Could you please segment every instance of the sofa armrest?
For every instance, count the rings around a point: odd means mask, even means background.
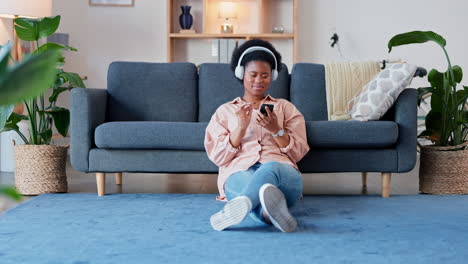
[[[416,163],[417,153],[417,100],[418,94],[416,89],[412,88],[407,88],[400,94],[395,103],[394,121],[398,124],[399,130],[399,135],[396,147],[398,158],[398,172],[407,172],[413,169]]]
[[[70,108],[71,114],[70,132],[71,136],[70,141],[70,155],[71,165],[77,170],[84,172],[89,172],[89,152],[91,148],[95,147],[94,138],[94,131],[97,126],[105,122],[107,98],[107,90],[103,89],[79,88],[75,88],[71,90]]]

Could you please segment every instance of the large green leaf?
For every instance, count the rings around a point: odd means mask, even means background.
[[[78,50],[74,48],[69,46],[64,46],[56,43],[50,42],[49,42],[42,45],[38,48],[36,52],[38,53],[42,53],[46,51],[55,50],[67,50],[76,51]],[[65,62],[65,59],[62,55],[59,59],[60,64]]]
[[[34,22],[27,18],[16,18],[14,21],[15,25],[15,29],[16,33],[20,39],[27,41],[34,41],[38,40],[38,31],[36,27]]]
[[[59,107],[51,107],[42,112],[51,115],[54,120],[55,128],[56,126],[57,130],[62,136],[66,137],[67,135],[70,122],[70,113],[68,109]]]
[[[425,121],[426,129],[432,131],[440,131],[442,124],[442,116],[440,112],[438,112],[431,110],[427,115]]]
[[[462,68],[460,66],[456,65],[452,67],[455,79],[455,80],[456,83],[460,83],[462,81],[463,75]]]
[[[429,72],[428,76],[428,80],[433,88],[443,88],[443,84],[444,74],[435,69],[433,69]]]
[[[0,105],[9,104],[14,104],[24,99],[40,95],[47,89],[53,86],[56,76],[56,63],[60,55],[60,51],[48,51],[41,54],[27,57],[24,60],[7,71],[0,76],[0,94],[2,95],[0,98]]]
[[[8,197],[16,201],[20,201],[22,200],[22,196],[18,193],[15,187],[10,187],[0,186],[0,194]]]
[[[441,36],[434,32],[430,31],[414,31],[410,32],[399,34],[393,37],[392,37],[388,43],[389,53],[390,53],[393,47],[410,44],[423,43],[427,42],[428,41],[433,41],[440,45],[440,46],[445,47],[446,43],[446,40]]]
[[[66,47],[59,44],[53,43],[47,43],[39,47],[36,51],[36,52],[40,54],[45,52],[48,51],[57,50],[61,51],[66,49]],[[62,56],[58,59],[58,63],[59,62],[63,63],[65,61],[63,56]]]
[[[431,99],[430,97],[431,103],[431,109],[432,111],[441,113],[443,109],[444,105],[443,104],[442,98],[437,94],[432,94]]]
[[[420,104],[423,98],[426,94],[430,94],[434,92],[436,90],[432,87],[421,87],[417,89],[418,95],[418,100],[417,105],[420,106]]]
[[[1,79],[1,74],[7,70],[11,48],[11,43],[8,42],[6,45],[2,46],[0,46],[0,77]]]
[[[464,92],[465,96],[465,103],[464,108],[467,103],[468,105],[468,86],[463,86],[464,90],[465,94]]]
[[[2,131],[0,128],[0,132],[13,130],[18,132],[19,130],[19,128],[17,124],[22,120],[27,120],[29,119],[27,116],[15,113],[16,112],[12,112],[5,125]]]
[[[60,22],[60,16],[53,17],[47,17],[38,19],[24,18],[17,18],[14,20],[16,25],[15,26],[15,30],[19,38],[26,41],[36,41],[42,38],[47,37],[53,34],[58,29]]]
[[[0,130],[1,132],[7,122],[7,121],[13,111],[14,107],[14,104],[10,105],[0,105]]]
[[[69,83],[71,87],[76,87],[85,88],[85,86],[81,78],[77,73],[69,72],[63,72],[59,74],[59,78],[60,77],[64,78],[65,82],[69,82]]]
[[[465,90],[457,90],[455,94],[456,102],[455,107],[457,108],[461,105],[466,104],[467,97],[468,95],[467,95]]]
[[[56,102],[58,98],[59,95],[63,92],[69,90],[68,88],[63,87],[59,87],[54,89],[52,94],[49,98],[49,102]]]
[[[46,129],[46,130],[39,133],[39,135],[43,141],[42,143],[45,144],[50,144],[52,136],[52,129]]]

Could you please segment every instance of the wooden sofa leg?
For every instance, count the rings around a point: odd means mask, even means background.
[[[362,172],[362,186],[363,188],[367,187],[367,172]]]
[[[97,188],[98,196],[104,196],[105,194],[105,173],[96,173],[96,178]]]
[[[383,172],[382,175],[382,196],[383,198],[387,198],[390,196],[391,182],[391,173]]]
[[[122,174],[123,174],[122,172],[118,172],[117,174],[116,172],[115,179],[117,185],[122,185]]]

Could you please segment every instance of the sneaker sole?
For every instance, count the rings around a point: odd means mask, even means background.
[[[218,231],[221,231],[228,227],[241,223],[246,217],[251,210],[252,206],[250,199],[244,196],[240,196],[242,197],[237,197],[230,201],[224,206],[223,210],[215,214],[210,217],[210,221],[212,228]]]
[[[278,188],[271,184],[266,184],[261,187],[260,192],[260,201],[262,206],[266,213],[269,217],[273,225],[283,232],[294,232],[297,226],[297,222],[293,216],[290,213],[288,209],[286,200],[284,195]]]

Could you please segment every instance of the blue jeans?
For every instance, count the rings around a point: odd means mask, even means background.
[[[253,165],[246,171],[239,171],[229,176],[225,184],[225,191],[228,201],[238,196],[248,196],[252,202],[252,210],[249,214],[250,217],[257,222],[266,224],[266,223],[262,216],[263,210],[259,198],[259,190],[263,184],[269,183],[274,185],[282,191],[287,201],[288,208],[292,207],[300,198],[302,193],[303,187],[302,177],[299,171],[289,164],[272,161],[263,164],[258,162]]]

